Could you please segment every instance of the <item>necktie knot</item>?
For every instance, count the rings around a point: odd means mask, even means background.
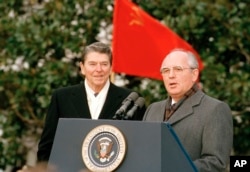
[[[175,111],[176,109],[176,103],[175,103],[171,105],[170,105],[169,109],[166,109],[165,115],[165,119],[163,120],[167,121],[172,115]]]
[[[175,110],[176,106],[176,103],[175,103],[171,105],[170,108],[171,111]]]

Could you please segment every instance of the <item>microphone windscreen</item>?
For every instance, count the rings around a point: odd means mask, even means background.
[[[129,99],[130,99],[134,101],[139,97],[138,93],[134,92],[131,92],[127,98],[124,100]]]
[[[143,107],[145,103],[145,99],[143,97],[139,97],[135,102],[135,104],[139,106],[141,109]]]

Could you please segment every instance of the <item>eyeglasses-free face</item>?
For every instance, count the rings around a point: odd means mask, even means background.
[[[111,73],[112,66],[111,65],[110,60],[108,55],[104,53],[94,52],[89,52],[86,56],[84,63],[82,61],[80,64],[81,71],[82,75],[84,75],[86,80],[89,85],[93,90],[93,91],[98,92],[101,90],[109,79],[109,77]]]

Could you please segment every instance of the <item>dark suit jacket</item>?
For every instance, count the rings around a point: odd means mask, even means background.
[[[231,111],[228,105],[216,99],[209,97],[199,90],[193,95],[183,102],[183,103],[175,112],[168,121],[172,126],[197,168],[201,172],[221,172],[225,170],[229,161],[230,153],[232,148],[233,140],[233,127],[232,116]],[[164,118],[167,101],[168,100],[164,100],[159,102],[154,103],[149,106],[145,113],[144,118],[145,121],[160,121],[162,122]]]
[[[72,86],[58,89],[53,93],[51,101],[46,118],[45,123],[44,129],[39,143],[37,155],[38,161],[48,161],[52,147],[53,142],[57,126],[58,120],[60,118],[91,118],[90,111],[88,105],[86,92],[84,83]],[[117,109],[119,109],[122,104],[122,101],[132,92],[129,90],[124,88],[118,87],[111,83],[108,91],[106,100],[100,114],[99,119],[110,119],[114,116]],[[133,118],[138,120],[142,119],[142,116],[139,115]],[[145,110],[139,114],[142,115],[146,111]]]

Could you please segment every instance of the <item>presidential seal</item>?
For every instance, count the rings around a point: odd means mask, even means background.
[[[115,127],[110,125],[100,125],[90,131],[83,141],[82,150],[82,156],[84,163],[86,166],[90,171],[99,172],[109,172],[113,171],[120,165],[123,160],[125,156],[126,150],[126,144],[125,139],[123,135],[118,128]]]

